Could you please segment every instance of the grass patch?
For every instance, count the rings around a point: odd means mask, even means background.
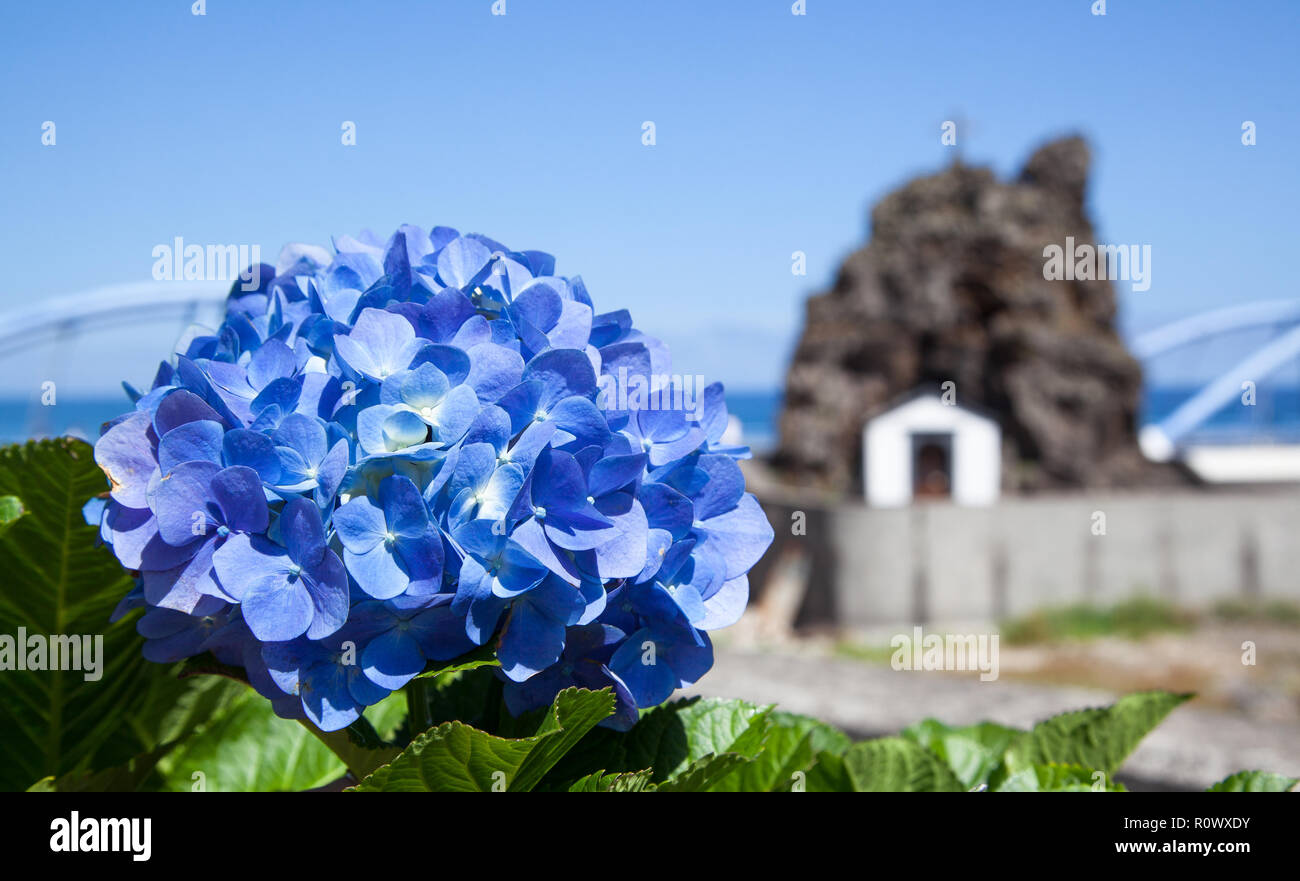
[[[1294,627],[1300,626],[1300,605],[1290,601],[1278,599],[1268,600],[1250,600],[1238,598],[1223,599],[1216,603],[1213,610],[1214,616],[1220,620],[1231,623],[1271,623]]]
[[[844,641],[840,641],[834,644],[834,655],[860,661],[878,664],[887,664],[898,649],[886,645],[873,645]]]
[[[1196,619],[1193,614],[1161,599],[1138,596],[1109,607],[1081,604],[1042,610],[1003,622],[1000,628],[1002,639],[1009,644],[1020,645],[1087,639],[1105,636],[1119,636],[1131,639],[1140,639],[1154,633],[1187,631],[1195,625]]]

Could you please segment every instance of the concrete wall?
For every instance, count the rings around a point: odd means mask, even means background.
[[[807,596],[798,624],[870,629],[906,623],[987,623],[1044,607],[1086,602],[1108,605],[1144,592],[1190,608],[1204,608],[1229,597],[1283,598],[1300,603],[1300,491],[1271,492],[1101,493],[1009,499],[983,509],[936,502],[893,510],[846,504],[832,506],[789,497],[762,499],[777,536],[772,549],[750,578],[760,596],[765,575],[784,555],[803,555],[811,562]],[[792,535],[795,511],[803,511],[807,534]]]

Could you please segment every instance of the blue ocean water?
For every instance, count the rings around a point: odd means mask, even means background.
[[[1246,406],[1241,399],[1235,398],[1218,411],[1187,438],[1186,442],[1243,443],[1300,443],[1300,386],[1262,384],[1257,387],[1254,403]],[[1193,387],[1154,387],[1145,390],[1141,415],[1143,424],[1161,421],[1200,389]]]
[[[53,405],[42,405],[39,394],[28,398],[0,397],[0,443],[13,443],[31,438],[71,435],[90,440],[98,437],[100,425],[130,410],[133,406],[125,394],[120,396],[97,398],[67,398],[59,396]]]
[[[740,420],[743,430],[744,442],[751,446],[756,452],[764,452],[774,446],[777,439],[777,428],[782,398],[781,391],[761,392],[729,392],[725,395],[729,413]]]
[[[107,398],[59,398],[54,406],[43,406],[36,395],[30,399],[0,398],[0,443],[11,443],[34,437],[70,434],[89,439],[97,438],[100,424],[131,409],[126,396]],[[1228,442],[1300,442],[1300,386],[1260,386],[1254,406],[1244,406],[1235,401],[1216,413],[1196,434],[1194,439]],[[779,391],[761,392],[728,392],[727,399],[729,411],[741,421],[746,442],[759,452],[770,449],[775,442],[782,395]],[[1146,389],[1142,414],[1144,423],[1161,420],[1196,392],[1196,388],[1171,386]]]

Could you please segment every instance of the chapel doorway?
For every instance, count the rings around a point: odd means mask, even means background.
[[[912,461],[913,497],[917,500],[939,500],[952,498],[952,433],[914,433],[912,437]]]

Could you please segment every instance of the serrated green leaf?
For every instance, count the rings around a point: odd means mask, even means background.
[[[0,496],[20,497],[25,514],[9,523],[0,538],[0,634],[15,642],[21,626],[29,636],[103,636],[100,678],[88,681],[83,670],[6,670],[0,674],[0,781],[0,790],[22,790],[43,777],[95,771],[124,764],[159,747],[156,710],[169,704],[159,694],[181,695],[190,686],[175,681],[172,669],[143,660],[132,615],[111,625],[107,621],[116,604],[131,589],[132,581],[108,548],[96,546],[97,529],[85,523],[81,510],[85,500],[104,491],[107,485],[88,444],[68,438],[0,448]]]
[[[635,773],[644,769],[631,767],[626,758],[626,747],[627,733],[597,726],[556,764],[537,789],[548,791],[566,791],[575,781],[594,774],[619,773]]]
[[[695,761],[668,779],[658,784],[657,791],[664,792],[697,792],[710,791],[713,786],[754,761],[752,758],[738,753],[729,752],[718,755],[707,755]]]
[[[644,714],[625,739],[625,768],[652,768],[656,783],[670,778],[706,756],[733,753],[749,758],[756,756],[762,748],[771,725],[769,706],[759,706],[745,701],[695,697],[665,704]]]
[[[527,791],[533,788],[549,769],[594,726],[614,711],[614,697],[609,689],[593,692],[572,687],[559,693],[534,735],[521,738],[498,737],[457,721],[443,723],[416,737],[402,753],[363,780],[351,791]]]
[[[809,772],[808,789],[813,792],[828,786],[840,792],[845,786],[853,791],[898,792],[964,791],[965,789],[946,764],[931,752],[913,741],[898,736],[865,741],[854,744],[833,761],[826,761],[826,752],[819,756],[818,765],[826,764],[814,774],[815,765]]]
[[[900,735],[928,749],[947,764],[961,783],[968,789],[988,782],[992,774],[1001,765],[1005,750],[1026,732],[989,722],[982,722],[972,726],[952,727],[934,719],[926,719],[903,730]]]
[[[1044,721],[1016,740],[1008,749],[1006,755],[1006,774],[1012,774],[1042,764],[1078,765],[1114,774],[1139,742],[1173,710],[1193,695],[1158,691],[1129,694],[1110,707],[1067,712]]]
[[[1296,778],[1268,772],[1254,771],[1240,771],[1209,787],[1208,792],[1288,792],[1300,782],[1300,778]]]
[[[842,754],[851,744],[850,738],[839,730],[809,717],[782,712],[775,712],[770,715],[772,724],[763,747],[751,762],[745,763],[726,776],[710,785],[711,791],[755,792],[788,791],[805,785],[806,780],[799,772],[806,772],[819,752]]]
[[[611,689],[603,689],[595,692],[571,688],[560,692],[555,699],[549,712],[536,732],[539,741],[511,780],[510,791],[529,791],[537,785],[549,770],[593,728],[615,712],[615,698]]]
[[[378,768],[349,791],[364,792],[434,792],[505,791],[512,777],[535,745],[537,738],[511,739],[496,737],[459,722],[446,722],[420,735],[391,762]]]
[[[651,781],[651,772],[649,768],[636,772],[627,772],[607,774],[603,771],[598,771],[581,778],[569,787],[569,792],[632,792],[653,791],[657,788]]]
[[[823,751],[817,754],[814,761],[805,774],[802,780],[796,780],[793,791],[822,792],[853,792],[853,784],[845,766],[843,755],[827,751]]]
[[[1042,764],[1013,773],[997,787],[997,792],[1126,792],[1126,788],[1101,771],[1077,765],[1051,764]]]

